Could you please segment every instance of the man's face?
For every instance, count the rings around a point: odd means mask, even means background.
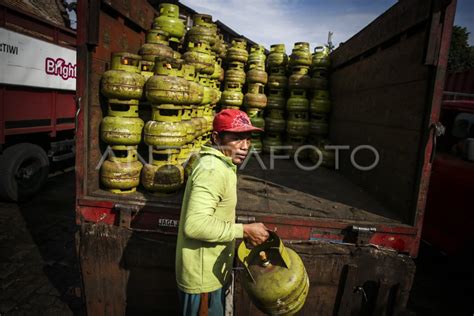
[[[251,132],[244,132],[240,133],[230,132],[219,133],[214,132],[214,143],[218,146],[220,151],[224,153],[224,155],[232,158],[232,162],[237,165],[241,164],[247,156],[251,142]]]

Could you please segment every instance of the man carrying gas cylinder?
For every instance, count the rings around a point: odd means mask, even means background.
[[[199,159],[195,161],[192,172],[187,181],[181,212],[176,253],[176,277],[179,290],[181,313],[186,316],[203,315],[225,315],[225,290],[231,280],[231,275],[235,246],[235,239],[244,238],[254,246],[263,243],[269,236],[267,229],[263,223],[241,224],[235,224],[235,211],[237,200],[237,165],[241,164],[247,156],[249,151],[251,133],[262,130],[253,126],[246,113],[235,109],[224,109],[216,115],[213,122],[212,147],[203,146],[200,152]]]

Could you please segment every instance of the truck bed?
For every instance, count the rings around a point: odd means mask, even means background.
[[[311,171],[306,171],[298,168],[293,160],[277,160],[273,169],[263,170],[257,159],[250,159],[247,165],[239,171],[239,197],[238,208],[241,213],[264,213],[303,217],[328,218],[343,220],[384,223],[402,223],[393,213],[360,187],[352,183],[337,171],[321,167]],[[270,166],[268,156],[261,156],[266,167]]]

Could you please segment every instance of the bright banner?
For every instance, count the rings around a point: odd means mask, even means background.
[[[7,84],[67,90],[76,90],[76,54],[75,50],[67,48],[40,40],[14,32],[4,28],[0,28],[0,84]]]

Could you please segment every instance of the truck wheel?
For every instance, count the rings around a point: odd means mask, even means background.
[[[44,150],[40,147],[36,145],[27,143],[21,143],[7,148],[0,157],[0,198],[15,201],[21,201],[35,194],[44,184],[48,178],[49,168],[49,160]]]

